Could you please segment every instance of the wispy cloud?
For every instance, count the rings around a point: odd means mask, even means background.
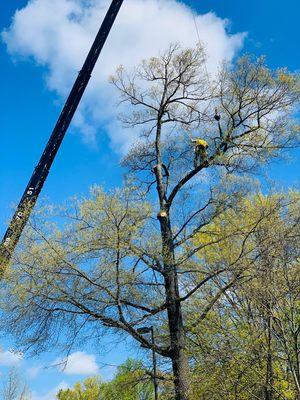
[[[34,366],[29,368],[28,368],[26,372],[26,375],[31,379],[35,379],[43,369],[43,367],[41,366]]]
[[[95,375],[99,373],[99,367],[96,361],[95,355],[91,354],[86,354],[88,353],[78,351],[73,353],[65,360],[60,359],[56,360],[54,364],[57,364],[60,371],[67,375],[83,375],[87,376],[91,375]]]
[[[13,367],[18,366],[21,362],[23,358],[22,354],[17,352],[9,351],[10,350],[6,351],[0,351],[0,366],[9,367]]]
[[[60,390],[64,390],[69,388],[71,386],[63,380],[61,383],[54,388],[48,392],[44,394],[39,394],[35,392],[32,395],[32,400],[55,400],[57,399],[57,395]]]
[[[178,0],[126,0],[102,54],[74,123],[82,134],[85,141],[94,142],[98,132],[106,131],[110,137],[112,146],[117,150],[126,148],[132,140],[131,135],[121,129],[116,122],[115,109],[116,95],[107,82],[108,78],[121,63],[129,69],[141,60],[157,54],[172,42],[179,42],[184,46],[194,46],[197,40],[194,18],[195,18],[201,41],[206,44],[208,57],[207,66],[209,71],[215,71],[221,61],[225,60],[230,61],[243,44],[244,33],[230,35],[227,29],[229,21],[220,18],[211,12],[203,15],[195,15],[191,9]],[[11,25],[1,35],[9,51],[14,57],[31,58],[38,64],[47,67],[47,84],[49,89],[56,92],[61,98],[65,97],[81,66],[110,2],[109,0],[31,0],[24,8],[16,12]],[[120,143],[126,144],[120,147]]]

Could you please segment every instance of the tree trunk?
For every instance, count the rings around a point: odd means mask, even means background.
[[[161,212],[158,217],[160,222],[162,238],[165,279],[166,300],[168,305],[167,309],[168,315],[168,320],[170,336],[171,354],[175,392],[175,400],[189,400],[188,361],[185,355],[185,337],[183,323],[181,304],[179,298],[178,277],[175,264],[174,248],[173,244],[172,233],[169,216]]]
[[[183,325],[181,305],[176,299],[178,299],[178,282],[176,273],[168,275],[165,279],[166,297],[169,304],[168,309],[168,316],[170,339],[172,354],[172,362],[175,391],[175,400],[188,400],[188,392],[189,388],[188,379],[188,363],[185,354],[185,339]]]
[[[298,335],[298,329],[296,333],[295,331],[293,337],[294,342],[294,346],[295,360],[296,365],[295,369],[296,377],[298,385],[297,386],[299,392],[300,380],[300,365],[299,354]],[[300,399],[300,393],[298,393],[298,399]]]
[[[273,386],[274,382],[273,373],[273,367],[272,346],[272,318],[270,309],[270,305],[268,303],[267,307],[268,311],[267,330],[267,364],[266,377],[265,396],[265,400],[273,400],[273,393],[274,395]]]

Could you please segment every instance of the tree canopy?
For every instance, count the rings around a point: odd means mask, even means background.
[[[128,400],[153,400],[153,387],[149,377],[145,373],[140,362],[129,359],[126,362],[118,367],[115,377],[110,382],[103,382],[97,377],[86,379],[83,383],[79,382],[74,385],[73,389],[62,390],[58,393],[57,398],[59,400]]]

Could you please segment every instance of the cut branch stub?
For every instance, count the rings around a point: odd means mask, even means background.
[[[157,218],[160,220],[167,219],[168,217],[168,213],[164,210],[160,210],[157,215]]]

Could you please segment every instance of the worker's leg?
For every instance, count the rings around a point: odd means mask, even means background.
[[[194,162],[194,168],[197,168],[199,166],[201,157],[199,151],[195,151]]]
[[[203,149],[200,154],[200,157],[201,163],[206,163],[207,161],[207,153],[205,149]]]

